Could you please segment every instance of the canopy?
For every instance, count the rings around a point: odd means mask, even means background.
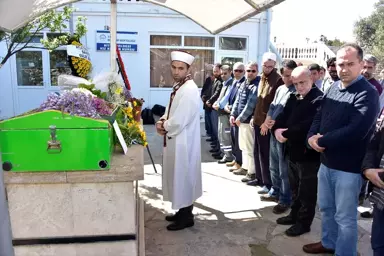
[[[189,18],[212,34],[216,34],[272,7],[284,1],[285,0],[141,0],[143,1],[159,5],[173,10]],[[70,3],[77,2],[77,0],[0,0],[0,29],[11,32],[16,30],[45,12],[49,10],[57,8]]]

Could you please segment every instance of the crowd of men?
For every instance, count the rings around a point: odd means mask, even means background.
[[[309,232],[318,204],[322,217],[322,236],[320,242],[303,246],[303,250],[308,253],[329,253],[337,255],[357,255],[357,207],[364,196],[369,194],[373,205],[373,210],[365,214],[365,218],[373,216],[372,245],[375,255],[384,255],[384,173],[379,163],[384,153],[384,118],[382,92],[384,87],[373,77],[378,60],[372,55],[364,55],[362,50],[357,44],[346,44],[339,49],[336,57],[328,60],[326,69],[316,64],[305,66],[292,60],[284,61],[280,70],[276,69],[276,55],[268,52],[263,55],[261,71],[256,62],[236,63],[232,66],[215,64],[201,91],[201,99],[204,103],[205,117],[205,129],[212,148],[210,151],[219,164],[225,164],[234,175],[244,176],[241,181],[250,186],[258,186],[261,200],[278,202],[272,211],[276,214],[282,214],[289,210],[289,214],[277,219],[277,224],[290,226],[286,231],[287,236],[298,236]]]

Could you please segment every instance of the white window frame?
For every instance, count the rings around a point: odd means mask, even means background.
[[[171,49],[192,50],[213,50],[214,52],[214,59],[216,59],[217,49],[217,36],[212,36],[205,34],[181,34],[161,32],[149,32],[148,41],[149,39],[149,48],[152,49]],[[150,42],[150,37],[152,36],[176,36],[181,37],[181,45],[179,46],[173,46],[155,45],[151,45]],[[188,46],[184,46],[184,40],[185,36],[202,37],[210,37],[214,39],[214,46],[210,47]],[[161,88],[155,87],[151,87],[151,84],[150,86],[150,90],[153,91],[171,91],[172,89],[171,87]],[[150,72],[151,72],[149,69],[149,76],[151,75]]]
[[[217,51],[221,51],[223,52],[227,51],[236,54],[236,52],[239,53],[243,54],[244,53],[248,53],[249,49],[249,37],[247,36],[239,36],[235,35],[219,34],[221,35],[217,35],[216,44]],[[226,50],[220,49],[220,37],[238,38],[241,38],[246,39],[246,46],[244,50]]]

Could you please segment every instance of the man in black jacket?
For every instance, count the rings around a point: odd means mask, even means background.
[[[201,91],[201,98],[203,103],[203,107],[205,115],[204,117],[205,119],[205,125],[206,133],[207,137],[212,137],[213,132],[212,134],[211,114],[211,108],[210,108],[205,104],[208,99],[212,96],[212,85],[214,80],[213,71],[213,66],[208,64],[207,69],[207,73],[208,73]]]
[[[381,161],[384,154],[384,109],[383,109],[377,122],[376,131],[372,140],[370,143],[363,162],[362,167],[364,177],[370,181],[370,186],[373,186],[373,190],[369,200],[374,204],[372,229],[371,236],[371,244],[375,256],[379,256],[384,255],[384,185],[384,170],[382,167]]]
[[[211,109],[211,113],[212,133],[212,140],[207,140],[212,142],[211,143],[212,150],[209,151],[215,155],[216,155],[221,152],[220,151],[220,144],[218,138],[218,113],[214,108],[213,110],[213,105],[219,97],[223,84],[221,77],[221,64],[215,64],[213,70],[213,74],[215,78],[215,79],[212,86],[212,92],[211,96],[206,102],[206,106]]]
[[[283,225],[293,225],[285,232],[287,236],[297,236],[309,232],[315,213],[317,197],[317,174],[320,164],[320,154],[314,150],[308,148],[306,142],[306,138],[314,117],[320,105],[323,94],[311,80],[311,72],[305,67],[298,67],[293,70],[292,74],[293,82],[297,91],[291,94],[282,113],[277,118],[272,130],[277,140],[281,143],[285,143],[289,166],[289,179],[292,192],[293,202],[290,213],[288,216],[277,219],[277,223]]]

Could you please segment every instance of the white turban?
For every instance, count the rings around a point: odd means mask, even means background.
[[[180,51],[173,51],[171,54],[171,60],[174,61],[180,61],[185,63],[189,65],[191,65],[192,64],[194,60],[194,56],[188,53]]]

